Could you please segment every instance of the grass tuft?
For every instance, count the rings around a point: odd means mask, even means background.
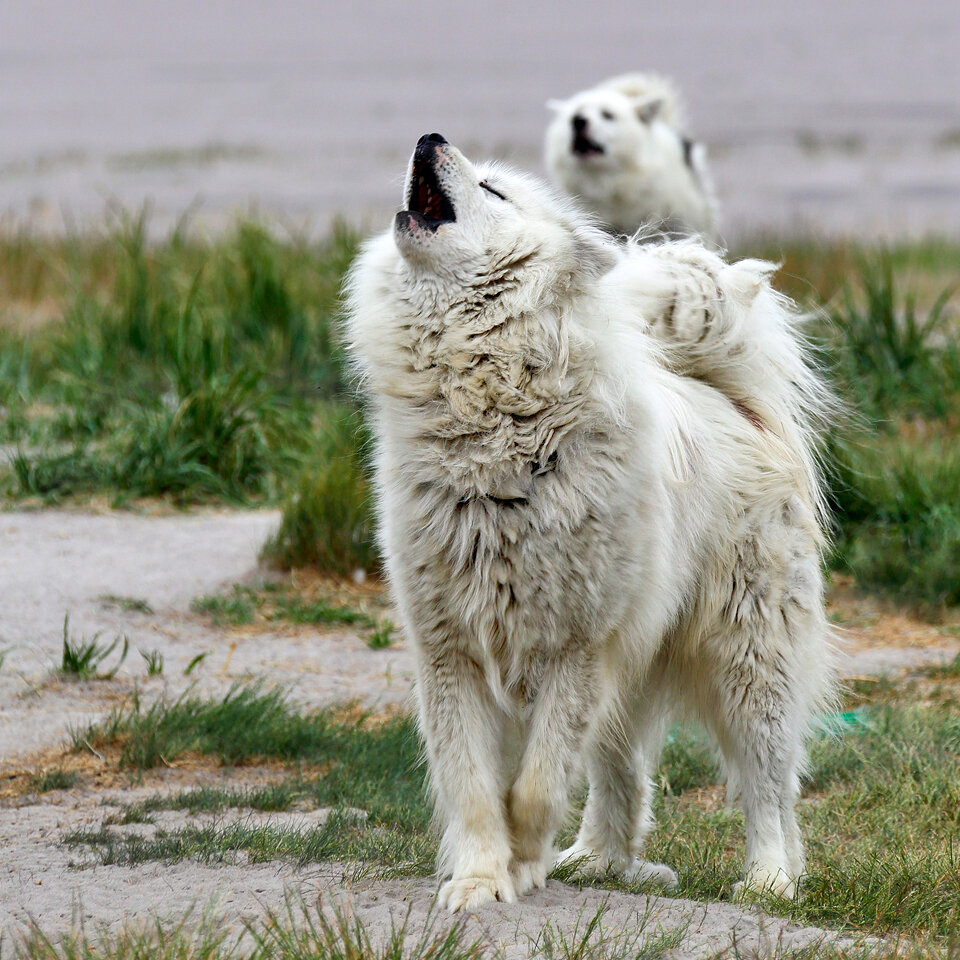
[[[245,625],[253,623],[258,614],[267,622],[286,622],[298,624],[355,625],[371,628],[377,627],[377,620],[367,613],[344,606],[334,606],[322,598],[308,600],[296,593],[269,585],[259,588],[235,585],[229,594],[205,596],[194,601],[193,610],[211,616],[215,624]]]
[[[155,650],[147,652],[140,650],[139,652],[145,663],[148,676],[153,676],[162,675],[164,668],[164,659],[163,655],[159,650]]]
[[[379,568],[370,487],[362,455],[365,445],[362,424],[358,416],[351,414],[328,420],[319,457],[305,465],[294,480],[283,504],[281,524],[276,534],[264,547],[262,559],[282,569],[311,566],[343,576],[352,575],[355,571],[376,572]]]
[[[136,612],[151,616],[154,612],[152,607],[147,600],[142,598],[121,596],[110,594],[103,594],[98,599],[105,605],[114,606],[126,612]]]
[[[859,286],[845,285],[840,304],[831,310],[831,321],[835,337],[833,354],[844,393],[863,412],[875,420],[886,417],[894,405],[899,415],[919,414],[936,419],[957,411],[956,392],[942,388],[960,382],[960,355],[950,328],[951,315],[946,306],[955,290],[949,287],[941,292],[922,316],[917,304],[917,295],[909,290],[904,292],[897,283],[890,254],[882,254],[875,260],[861,260]]]
[[[369,647],[374,650],[386,649],[393,644],[393,632],[396,628],[394,624],[388,619],[384,619],[379,624],[367,638],[366,642]]]
[[[36,793],[44,793],[52,791],[70,789],[79,782],[79,774],[74,771],[67,771],[60,767],[40,771],[29,778],[27,784],[30,791]]]
[[[128,639],[124,636],[118,636],[109,644],[99,643],[99,633],[89,640],[84,638],[72,639],[69,633],[69,615],[64,615],[62,653],[60,672],[63,676],[78,680],[108,680],[114,677],[127,656],[129,645]],[[119,659],[111,671],[100,673],[99,668],[113,653],[122,640],[123,644]]]

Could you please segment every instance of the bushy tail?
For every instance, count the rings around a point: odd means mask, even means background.
[[[811,492],[818,506],[823,509],[818,453],[827,430],[838,411],[838,403],[816,363],[813,348],[802,330],[807,318],[799,313],[792,301],[773,289],[769,280],[777,265],[751,258],[730,264],[692,240],[661,245],[651,252],[671,279],[675,298],[659,317],[647,317],[662,348],[664,361],[674,372],[703,381],[726,395],[743,415],[757,427],[782,440],[793,455],[802,457],[809,476]]]

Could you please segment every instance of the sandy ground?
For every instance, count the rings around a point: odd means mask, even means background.
[[[90,722],[138,689],[145,699],[195,686],[200,693],[223,693],[233,683],[256,677],[288,686],[298,703],[312,705],[356,699],[372,707],[408,703],[412,664],[402,641],[386,650],[371,651],[360,637],[348,631],[219,629],[189,611],[192,599],[239,582],[255,582],[266,574],[256,562],[260,546],[278,519],[274,512],[215,512],[151,516],[52,511],[0,514],[0,651],[7,651],[0,672],[0,787],[25,770],[56,763],[71,725]],[[58,844],[67,831],[81,825],[97,826],[119,802],[130,802],[148,789],[171,789],[235,777],[259,780],[277,775],[269,770],[224,771],[173,769],[159,773],[160,781],[136,789],[118,780],[104,767],[74,790],[37,796],[7,796],[0,807],[0,930],[15,931],[31,918],[53,932],[83,918],[91,928],[154,916],[179,918],[193,904],[200,912],[211,904],[234,924],[281,906],[288,895],[329,903],[341,898],[376,931],[410,912],[414,929],[422,925],[433,901],[430,882],[345,882],[343,870],[332,865],[298,871],[291,866],[234,864],[209,866],[192,863],[74,869],[83,856]],[[574,889],[554,883],[519,905],[482,911],[469,928],[492,944],[505,943],[511,956],[525,956],[546,920],[568,932],[606,902],[607,930],[636,929],[638,917],[651,910],[664,930],[689,925],[681,956],[706,956],[728,947],[734,935],[742,949],[778,942],[796,947],[822,935],[728,904],[701,904]],[[959,648],[950,634],[843,596],[833,614],[844,624],[849,647],[843,673],[854,676],[947,661]],[[113,680],[70,683],[57,678],[64,613],[69,613],[71,635],[128,636],[132,651]],[[162,677],[148,677],[138,650],[161,652],[165,667]],[[106,596],[144,599],[152,613],[124,611]],[[315,813],[278,815],[277,823],[293,827]],[[182,671],[203,650],[210,654],[190,677]],[[181,814],[163,814],[158,825],[168,825]]]
[[[134,907],[148,898],[157,917],[177,921],[184,915],[184,889],[189,890],[196,916],[224,917],[236,930],[240,918],[255,922],[268,908],[281,913],[287,903],[347,911],[364,925],[375,945],[406,922],[409,939],[415,941],[427,928],[437,933],[457,921],[434,910],[435,884],[432,880],[369,881],[354,878],[352,868],[329,864],[301,872],[289,866],[239,864],[206,869],[189,863],[145,865],[135,868],[93,866],[79,875],[68,868],[70,856],[48,842],[51,834],[65,822],[80,823],[82,818],[63,813],[54,827],[49,808],[45,808],[47,825],[39,823],[26,839],[18,829],[13,855],[31,860],[30,868],[16,870],[14,883],[29,893],[30,911],[6,899],[0,907],[0,923],[10,919],[21,927],[28,918],[47,929],[83,922],[87,929],[114,932],[132,919],[143,920],[143,911]],[[466,919],[466,940],[476,940],[512,959],[530,956],[547,925],[572,942],[602,906],[604,931],[608,937],[624,936],[641,944],[649,937],[682,929],[682,945],[670,955],[676,958],[714,957],[737,945],[740,956],[770,956],[776,948],[795,949],[826,941],[853,942],[816,928],[805,928],[732,904],[698,904],[690,901],[622,894],[586,888],[580,892],[551,880],[546,889],[527,896],[522,904],[490,906]],[[0,815],[0,836],[5,837],[10,827]],[[11,887],[8,876],[0,875],[0,890]],[[42,864],[32,855],[34,846],[43,849]]]
[[[63,742],[70,726],[92,722],[137,687],[147,699],[164,691],[173,696],[194,684],[200,693],[221,693],[234,683],[254,677],[287,686],[299,702],[310,705],[359,699],[372,707],[406,701],[410,687],[410,659],[402,644],[380,651],[370,650],[358,635],[343,630],[251,632],[216,628],[190,612],[192,600],[231,585],[261,578],[256,556],[279,516],[271,511],[145,517],[129,514],[98,515],[52,510],[39,512],[0,514],[0,652],[7,651],[0,673],[0,770],[12,755]],[[130,640],[130,653],[113,681],[63,682],[52,673],[61,660],[63,622],[68,613],[71,638],[100,636],[101,643],[122,634]],[[164,658],[164,674],[150,678],[140,652],[158,651]],[[107,597],[146,600],[152,614],[124,611]],[[208,655],[188,677],[183,672],[194,657],[206,651]]]
[[[124,925],[155,918],[176,924],[188,910],[197,920],[215,918],[238,936],[245,921],[257,922],[268,912],[283,914],[287,907],[346,911],[362,923],[375,944],[406,922],[409,939],[415,942],[426,929],[437,933],[457,921],[435,910],[436,882],[430,879],[379,881],[363,877],[353,866],[331,863],[299,869],[287,864],[249,864],[242,857],[231,863],[206,866],[190,862],[123,867],[98,865],[57,841],[71,829],[98,827],[120,805],[155,791],[153,787],[121,790],[71,792],[62,799],[0,809],[0,840],[6,853],[0,871],[0,930],[6,930],[7,953],[14,942],[9,937],[34,925],[53,932],[82,924],[89,933],[115,933]],[[796,949],[827,941],[849,945],[855,941],[832,932],[802,927],[754,908],[728,903],[702,904],[686,900],[575,888],[550,880],[546,889],[527,896],[521,904],[490,906],[466,918],[466,937],[516,958],[530,956],[547,927],[573,942],[601,906],[604,910],[600,935],[642,943],[665,932],[682,931],[681,944],[670,956],[677,958],[715,957],[737,945],[740,956],[771,955],[775,949]],[[110,827],[114,832],[147,835],[160,828],[170,829],[187,823],[228,825],[238,821],[295,830],[323,823],[327,810],[304,813],[254,814],[248,811],[193,817],[174,811],[156,814],[156,823]]]

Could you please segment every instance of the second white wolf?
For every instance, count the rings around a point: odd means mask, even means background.
[[[619,246],[535,180],[494,165],[476,167],[439,135],[428,135],[416,147],[394,228],[365,245],[347,285],[350,347],[370,399],[382,548],[403,624],[416,656],[419,715],[443,833],[441,901],[454,910],[513,898],[545,882],[572,781],[585,768],[590,787],[577,840],[558,859],[632,878],[676,881],[671,869],[639,858],[651,823],[651,776],[674,715],[690,711],[711,729],[740,791],[746,819],[746,885],[790,895],[804,867],[803,848],[794,813],[808,719],[831,690],[830,644],[820,569],[823,500],[813,448],[818,419],[829,407],[829,394],[805,358],[794,315],[766,282],[770,266],[753,260],[730,265],[695,242]]]
[[[549,105],[556,113],[546,135],[546,165],[553,179],[566,193],[577,198],[613,232],[631,235],[670,237],[696,235],[712,243],[718,239],[718,208],[703,146],[685,136],[681,103],[675,88],[667,79],[653,74],[634,73],[611,78],[564,101],[552,101]]]

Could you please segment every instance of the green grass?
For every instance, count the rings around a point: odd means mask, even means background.
[[[956,291],[948,287],[930,298],[928,307],[919,308],[918,295],[898,282],[893,253],[859,264],[859,281],[846,284],[838,295],[824,330],[826,360],[850,413],[829,441],[831,497],[838,534],[831,562],[852,573],[859,587],[889,595],[935,616],[960,602],[960,355],[957,311],[947,309],[948,298]]]
[[[808,798],[800,804],[801,820],[808,847],[808,875],[801,900],[777,905],[801,922],[830,926],[849,924],[883,933],[898,931],[946,935],[958,931],[957,905],[960,901],[960,835],[956,804],[960,791],[957,761],[960,756],[960,720],[955,708],[916,710],[901,704],[877,709],[866,732],[814,743]],[[742,816],[724,811],[707,812],[664,797],[659,826],[647,854],[680,865],[681,891],[688,896],[711,899],[729,894],[743,854]]]
[[[367,645],[374,650],[386,649],[394,643],[393,632],[397,627],[390,621],[384,618],[367,638]]]
[[[427,874],[432,870],[436,848],[415,727],[408,716],[378,724],[339,721],[330,711],[301,715],[277,693],[245,688],[215,702],[186,698],[144,709],[136,703],[75,737],[96,747],[121,744],[121,764],[138,770],[173,759],[185,751],[205,753],[226,764],[277,757],[300,769],[282,783],[255,790],[198,790],[146,801],[128,814],[141,817],[160,807],[219,812],[228,808],[283,809],[324,806],[345,811],[321,828],[296,831],[240,823],[162,831],[149,838],[124,837],[108,828],[72,834],[69,843],[93,851],[104,862],[132,864],[152,859],[231,859],[240,851],[257,860],[288,859],[301,863],[330,859],[362,863],[384,875]],[[960,715],[953,701],[920,709],[903,700],[868,708],[844,738],[825,736],[812,743],[809,780],[799,810],[809,854],[809,874],[800,900],[767,905],[805,924],[852,927],[862,931],[944,937],[960,930],[957,908],[960,899]],[[680,895],[707,900],[728,898],[743,864],[743,821],[740,812],[706,808],[690,799],[689,791],[716,783],[716,769],[702,737],[682,730],[671,739],[659,773],[658,823],[646,855],[673,865],[680,875]],[[600,884],[639,892],[641,888],[606,879]],[[349,815],[346,808],[365,810],[366,820]]]
[[[290,899],[281,911],[266,910],[264,918],[248,922],[241,933],[231,933],[212,911],[196,917],[188,913],[176,924],[157,922],[144,926],[123,925],[119,932],[94,934],[83,929],[50,937],[36,923],[12,943],[12,956],[19,960],[210,960],[402,960],[494,960],[496,955],[467,934],[463,921],[440,925],[432,915],[418,935],[409,928],[409,915],[400,922],[393,922],[382,937],[374,936],[350,912],[339,907],[324,911]],[[582,955],[584,960],[601,960],[613,956],[599,947],[595,953]],[[558,945],[567,941],[551,937]]]
[[[60,673],[67,678],[79,680],[105,680],[112,679],[125,659],[129,648],[128,639],[124,636],[118,636],[110,643],[100,643],[100,634],[95,634],[91,639],[70,637],[69,628],[69,615],[64,616]],[[111,670],[100,673],[100,668],[123,641],[118,659]]]
[[[19,449],[0,479],[0,487],[12,498],[52,503],[106,496],[115,507],[157,497],[180,505],[216,501],[244,505],[279,503],[285,507],[281,533],[268,550],[270,561],[281,566],[315,564],[334,573],[376,569],[377,561],[355,399],[346,384],[336,329],[339,287],[358,241],[340,227],[322,244],[278,235],[253,222],[240,222],[233,232],[209,242],[179,229],[158,243],[148,243],[144,216],[119,221],[104,235],[48,239],[21,232],[0,237],[0,441]]]
[[[147,651],[139,650],[140,656],[144,660],[148,676],[153,676],[162,675],[164,668],[164,658],[162,653],[158,650]]]
[[[952,679],[960,677],[960,653],[948,663],[942,666],[938,666],[927,668],[924,672],[926,676],[932,679]]]
[[[659,781],[660,788],[666,795],[680,795],[686,790],[701,787],[716,782],[719,772],[715,751],[702,730],[689,727],[678,727],[673,730],[667,740],[662,754]]]
[[[375,573],[379,567],[368,473],[365,457],[368,445],[362,422],[358,414],[345,414],[327,418],[317,458],[304,466],[293,480],[283,503],[281,524],[277,532],[264,547],[263,560],[284,569],[310,566],[341,575],[349,575],[358,569]]]
[[[152,813],[162,810],[184,810],[192,814],[221,812],[233,808],[243,808],[262,812],[287,811],[297,803],[317,802],[311,790],[314,784],[309,778],[296,776],[262,786],[236,789],[204,786],[175,793],[157,794],[142,801],[124,806],[121,822],[126,823],[147,821]]]
[[[897,284],[891,258],[883,255],[876,262],[868,261],[859,266],[859,283],[845,285],[839,302],[831,311],[830,319],[836,339],[831,353],[846,398],[862,413],[874,420],[886,420],[894,411],[899,417],[917,415],[934,419],[956,413],[958,406],[957,385],[960,381],[960,352],[956,340],[955,319],[946,307],[960,280],[942,290],[924,311],[918,306],[916,293]]]
[[[149,602],[142,598],[121,596],[110,594],[104,594],[97,598],[105,605],[114,606],[126,612],[134,612],[152,615],[154,612]]]
[[[324,243],[283,236],[248,221],[216,240],[202,240],[183,228],[149,244],[143,216],[119,221],[103,234],[49,240],[23,232],[0,235],[0,439],[21,451],[0,474],[0,487],[14,500],[73,501],[105,496],[118,507],[147,497],[189,503],[280,504],[283,514],[278,533],[264,548],[264,560],[281,568],[312,566],[341,576],[379,568],[369,485],[369,443],[344,367],[336,326],[340,283],[357,246],[357,237],[339,228]],[[960,601],[960,520],[957,507],[960,353],[956,307],[960,249],[954,242],[932,239],[879,248],[845,243],[770,239],[753,241],[736,255],[767,255],[784,262],[779,281],[792,294],[820,311],[823,359],[851,413],[830,439],[838,536],[832,563],[851,572],[863,587],[899,598],[935,615]]]
[[[267,909],[263,918],[246,923],[242,935],[230,933],[212,911],[196,918],[189,913],[176,924],[156,922],[142,928],[127,923],[116,932],[93,935],[82,929],[64,936],[49,937],[36,923],[12,943],[12,956],[18,960],[243,960],[463,960],[503,960],[506,947],[468,932],[467,920],[454,920],[430,912],[421,926],[409,912],[401,919],[392,919],[388,931],[370,931],[349,907],[338,904],[323,910],[289,898],[281,911]],[[581,917],[569,932],[550,923],[535,937],[517,928],[517,947],[523,949],[522,938],[529,937],[525,955],[551,960],[656,960],[679,947],[685,930],[662,931],[651,913],[637,916],[628,929],[619,930],[606,921],[604,906],[593,914]]]
[[[195,612],[209,615],[216,625],[245,625],[253,623],[255,614],[257,593],[254,589],[234,586],[230,594],[208,595],[193,600],[192,607]]]
[[[954,436],[904,435],[879,430],[870,435],[856,434],[843,440],[836,449],[833,488],[834,512],[837,528],[833,565],[853,574],[858,585],[936,614],[960,603],[960,444]]]
[[[57,790],[70,789],[79,782],[79,774],[73,771],[67,771],[60,767],[40,771],[29,778],[28,783],[28,789],[35,793],[44,793]]]
[[[266,584],[259,587],[234,585],[229,593],[204,596],[193,601],[193,611],[210,616],[215,624],[236,626],[252,624],[258,619],[266,623],[281,623],[320,625],[352,625],[372,630],[368,644],[375,649],[390,645],[393,626],[388,620],[381,621],[366,612],[330,602],[322,597],[310,599],[285,586],[277,584]]]
[[[241,804],[265,809],[264,803],[287,807],[295,800],[308,799],[313,806],[352,807],[360,796],[369,818],[364,824],[335,821],[320,829],[289,836],[272,829],[239,829],[223,836],[215,830],[173,831],[134,848],[107,832],[74,834],[71,842],[92,844],[112,862],[139,862],[145,859],[178,859],[184,856],[216,857],[240,848],[259,858],[370,860],[403,872],[429,873],[435,853],[417,736],[411,717],[398,717],[367,730],[363,718],[349,723],[337,720],[330,711],[304,715],[297,712],[279,692],[243,687],[214,702],[186,696],[172,702],[161,701],[144,710],[136,699],[129,707],[116,711],[102,723],[73,734],[78,749],[121,745],[120,766],[140,770],[171,762],[186,752],[206,753],[225,765],[274,758],[296,765],[318,767],[321,772],[310,780],[300,777],[284,788],[271,788],[266,802],[262,795],[211,791],[179,799],[187,808],[216,809]]]
[[[298,468],[322,455],[317,438],[328,415],[353,403],[344,387],[334,329],[339,283],[356,241],[341,229],[324,245],[292,238],[284,242],[254,223],[241,223],[232,234],[214,242],[191,239],[179,230],[159,244],[148,244],[143,216],[118,225],[111,235],[91,241],[49,241],[20,234],[0,242],[0,260],[12,261],[13,275],[5,284],[19,312],[54,298],[56,317],[25,336],[6,329],[0,366],[0,398],[6,410],[1,432],[7,441],[22,447],[7,481],[11,495],[52,501],[105,494],[117,501],[159,496],[182,504],[215,499],[238,503],[276,502]]]

